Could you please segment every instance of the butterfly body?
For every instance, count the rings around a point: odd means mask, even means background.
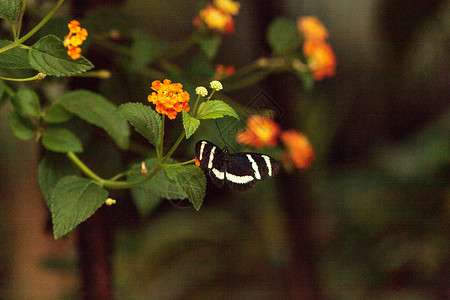
[[[226,183],[230,188],[240,191],[244,191],[254,187],[257,180],[264,180],[275,175],[278,172],[279,164],[276,160],[269,156],[264,154],[245,152],[230,154],[226,146],[222,149],[210,142],[204,140],[197,142],[195,149],[195,156],[201,168],[207,171],[214,184],[220,188]]]

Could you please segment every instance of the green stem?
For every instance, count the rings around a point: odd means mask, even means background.
[[[13,89],[7,85],[5,83],[4,88],[4,89],[9,96],[12,97],[13,97],[15,93]]]
[[[107,70],[100,70],[96,71],[90,71],[78,74],[75,74],[71,76],[78,77],[90,77],[102,79],[107,79],[111,78],[111,72]]]
[[[160,160],[163,155],[164,151],[163,146],[164,142],[165,126],[165,116],[163,113],[162,118],[162,122],[161,129],[162,127],[160,143],[159,154],[158,156],[159,160]]]
[[[164,161],[170,158],[173,153],[177,148],[185,136],[185,132],[183,129],[183,131],[180,135],[175,143],[164,158],[162,159],[161,163],[164,163]]]
[[[52,9],[37,25],[21,38],[6,46],[0,49],[0,53],[2,53],[14,48],[18,46],[22,43],[24,42],[32,36],[44,25],[45,25],[54,14],[64,1],[65,0],[59,0]]]
[[[180,166],[190,164],[195,162],[195,159],[194,159],[187,161],[178,163],[170,164],[163,164],[164,168],[166,166]]]
[[[235,78],[245,77],[252,73],[258,69],[260,68],[259,60],[257,60],[237,70],[235,73],[228,77],[223,80],[223,82],[231,81],[235,81],[237,79]],[[228,91],[228,86],[227,89]]]
[[[125,176],[126,174],[126,172],[123,172],[119,173],[116,175],[110,178],[109,181],[116,181],[120,178]]]
[[[25,11],[27,0],[23,0],[22,3],[22,5],[20,13],[17,27],[17,31],[15,40],[19,38],[20,37],[20,33],[21,29],[23,16]]]
[[[227,86],[227,91],[232,91],[241,89],[254,84],[262,80],[266,77],[271,73],[275,71],[274,69],[270,68],[271,69],[266,69],[254,74],[253,75],[246,78],[242,79],[235,83],[229,83]]]
[[[14,41],[17,40],[17,35],[16,30],[14,24],[14,23],[11,24],[12,28]]]
[[[88,167],[77,157],[75,153],[71,152],[68,152],[67,155],[84,174],[90,178],[100,183],[101,183],[105,180],[99,176],[95,173]],[[102,184],[101,184],[102,186],[104,185]]]
[[[115,176],[111,179],[107,180],[102,178],[95,173],[88,167],[77,157],[75,153],[71,152],[68,152],[67,155],[84,174],[91,179],[95,180],[100,186],[111,189],[125,189],[134,187],[146,182],[155,176],[157,173],[163,166],[159,164],[149,173],[143,178],[139,180],[134,182],[123,181],[119,181],[113,180],[119,178],[126,173],[120,173]]]
[[[192,111],[192,116],[195,116],[195,112],[197,108],[199,101],[199,100],[201,96],[199,94],[198,96],[195,103],[194,107]]]
[[[35,76],[27,78],[13,78],[1,77],[0,75],[0,79],[8,81],[16,81],[20,82],[29,81],[38,80],[42,80],[42,75],[43,74],[39,73],[35,75]]]
[[[212,97],[215,92],[214,88],[211,93],[207,99],[206,99],[205,103],[209,101]],[[198,118],[198,116],[202,111],[204,108],[203,106],[203,109],[197,112],[195,116],[195,118]]]

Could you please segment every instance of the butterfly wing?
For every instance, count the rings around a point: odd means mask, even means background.
[[[208,174],[215,185],[222,189],[225,181],[225,172],[226,156],[224,152],[218,147],[214,144],[208,141],[198,141],[195,148],[195,155],[197,159],[200,163],[200,167],[204,170],[207,170]]]
[[[240,191],[244,191],[254,187],[256,180],[254,175],[254,171],[250,162],[244,153],[238,153],[234,154],[231,154],[225,166],[225,175],[227,183],[231,188]]]
[[[220,188],[224,186],[225,180],[232,189],[243,191],[253,188],[257,180],[264,180],[275,175],[278,171],[279,167],[279,163],[274,159],[268,155],[256,153],[242,153],[228,154],[228,151],[221,149],[211,142],[203,140],[197,143],[195,149],[195,154],[196,158],[199,162],[202,169],[207,171],[214,184]]]
[[[273,158],[267,155],[258,153],[244,153],[252,164],[252,168],[253,168],[255,172],[255,176],[257,180],[264,180],[268,178],[272,177],[278,173],[279,167],[279,162]],[[258,175],[259,172],[259,177]]]

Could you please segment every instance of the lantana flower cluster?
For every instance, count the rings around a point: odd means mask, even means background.
[[[199,27],[205,26],[211,30],[224,34],[230,34],[234,33],[235,29],[233,17],[239,13],[240,3],[235,1],[229,0],[214,0],[212,4],[208,4],[205,8],[200,11],[198,16],[194,18],[193,22],[194,26]]]
[[[189,93],[183,90],[183,85],[179,83],[171,83],[172,80],[166,79],[162,82],[158,80],[152,82],[152,89],[156,92],[152,92],[148,97],[148,101],[156,105],[156,111],[161,114],[167,115],[169,119],[175,119],[178,113],[184,109],[187,113],[190,110],[189,103],[190,98]]]
[[[68,25],[69,30],[69,34],[65,36],[64,43],[63,41],[64,46],[68,48],[67,54],[74,60],[75,60],[81,57],[81,49],[80,47],[86,39],[88,35],[87,29],[81,27],[79,22],[73,19]]]
[[[294,130],[281,131],[280,126],[270,118],[259,115],[252,115],[247,120],[247,124],[246,129],[238,133],[236,139],[240,144],[249,145],[258,148],[268,146],[272,147],[278,145],[278,138],[280,138],[286,148],[286,152],[283,157],[284,162],[292,163],[296,168],[303,169],[308,168],[314,156],[314,152],[312,147],[306,136],[302,133]]]
[[[335,76],[335,71],[337,64],[336,56],[329,43],[327,42],[329,34],[326,28],[318,18],[313,16],[309,16],[307,17],[301,17],[297,19],[297,23],[298,29],[304,38],[303,53],[305,55],[309,69],[311,70],[313,79],[317,80],[321,80],[327,77]]]

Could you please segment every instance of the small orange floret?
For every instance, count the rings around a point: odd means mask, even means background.
[[[289,130],[281,133],[281,139],[287,148],[288,156],[292,161],[296,168],[303,169],[309,167],[314,156],[314,152],[312,147],[309,141],[305,135],[295,130]]]
[[[323,24],[317,17],[313,16],[308,16],[306,17],[301,17],[297,19],[297,23],[298,29],[304,36],[305,40],[326,41],[329,35],[328,31]]]
[[[277,143],[277,138],[280,131],[279,125],[271,119],[266,117],[257,115],[253,115],[247,119],[247,128],[236,136],[236,139],[239,143],[253,146],[259,148],[266,146],[275,146]]]
[[[80,23],[76,20],[72,20],[68,25],[69,30],[70,30],[69,34],[65,36],[65,38],[63,42],[64,46],[68,48],[67,54],[73,59],[75,60],[81,57],[81,48],[78,47],[83,44],[87,37],[88,33],[86,29],[80,27]]]
[[[195,159],[195,165],[199,167],[200,166],[200,162],[197,158],[196,156]]]
[[[166,79],[162,82],[158,80],[152,82],[152,89],[156,92],[152,92],[148,97],[148,101],[156,105],[155,109],[158,113],[167,115],[169,119],[175,119],[177,114],[183,110],[187,112],[190,110],[189,103],[190,97],[188,93],[181,88],[183,88],[182,84],[178,83],[171,83],[171,80]]]
[[[335,71],[337,64],[336,56],[334,52],[329,44],[325,42],[311,41],[306,41],[303,46],[303,52],[306,57],[308,66],[312,73],[312,77],[316,80],[321,80],[326,77],[330,77],[335,75]]]

